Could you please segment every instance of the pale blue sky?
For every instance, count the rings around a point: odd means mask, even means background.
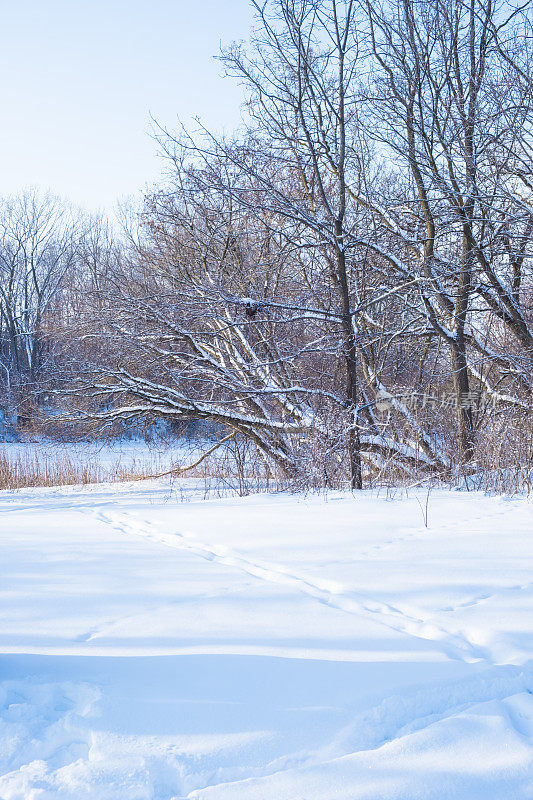
[[[214,60],[221,42],[247,38],[253,17],[247,0],[42,0],[2,0],[1,8],[0,97],[3,124],[0,128],[0,194],[13,193],[29,185],[49,189],[91,210],[110,209],[118,198],[137,193],[154,180],[163,168],[150,135],[150,113],[167,126],[175,127],[178,116],[186,124],[197,114],[210,128],[232,130],[240,119],[241,89],[233,80],[221,77],[221,64]]]

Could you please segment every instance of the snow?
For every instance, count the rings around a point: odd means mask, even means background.
[[[178,487],[162,481],[0,492],[0,799],[5,800],[321,800],[501,799],[533,797],[533,505],[525,498],[488,497],[480,493],[433,490],[428,499],[428,528],[424,519],[426,490],[295,496],[285,494],[205,498],[197,481],[184,479]]]
[[[12,463],[19,459],[44,462],[55,462],[65,458],[78,461],[90,467],[97,467],[109,479],[113,478],[119,469],[133,473],[137,469],[155,473],[170,468],[177,463],[188,463],[188,459],[198,451],[198,447],[206,443],[202,442],[196,443],[170,439],[167,443],[159,438],[152,443],[135,439],[129,440],[113,439],[100,441],[56,442],[44,439],[31,442],[0,442],[0,456]]]

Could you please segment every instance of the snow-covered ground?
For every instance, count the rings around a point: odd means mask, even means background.
[[[479,493],[432,491],[428,504],[428,528],[424,520],[426,492],[315,496],[261,495],[244,498],[204,499],[189,480],[177,494],[165,482],[0,492],[0,799],[5,800],[168,800],[186,797],[197,800],[453,800],[514,800],[533,797],[533,506],[527,499],[487,497]]]

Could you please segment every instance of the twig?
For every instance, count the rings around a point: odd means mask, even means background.
[[[173,467],[169,470],[151,475],[137,476],[133,477],[132,480],[143,480],[154,479],[173,474],[177,475],[190,470],[197,466],[206,458],[227,441],[235,437],[235,433],[232,433],[218,442],[211,448],[200,456],[198,460],[188,466],[182,467]]]

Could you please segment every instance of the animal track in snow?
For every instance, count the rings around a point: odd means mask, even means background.
[[[93,516],[122,533],[140,536],[150,541],[184,551],[224,566],[236,568],[256,578],[269,583],[283,585],[293,588],[332,608],[351,614],[369,617],[391,630],[424,640],[437,642],[448,656],[468,662],[483,660],[490,662],[487,651],[469,640],[465,634],[452,633],[431,620],[412,616],[385,602],[369,599],[353,593],[348,595],[334,590],[329,582],[321,581],[312,581],[306,577],[293,573],[281,565],[259,561],[252,561],[224,546],[200,542],[192,533],[166,533],[159,530],[152,522],[135,519],[132,514],[79,508],[84,513],[91,512]]]

